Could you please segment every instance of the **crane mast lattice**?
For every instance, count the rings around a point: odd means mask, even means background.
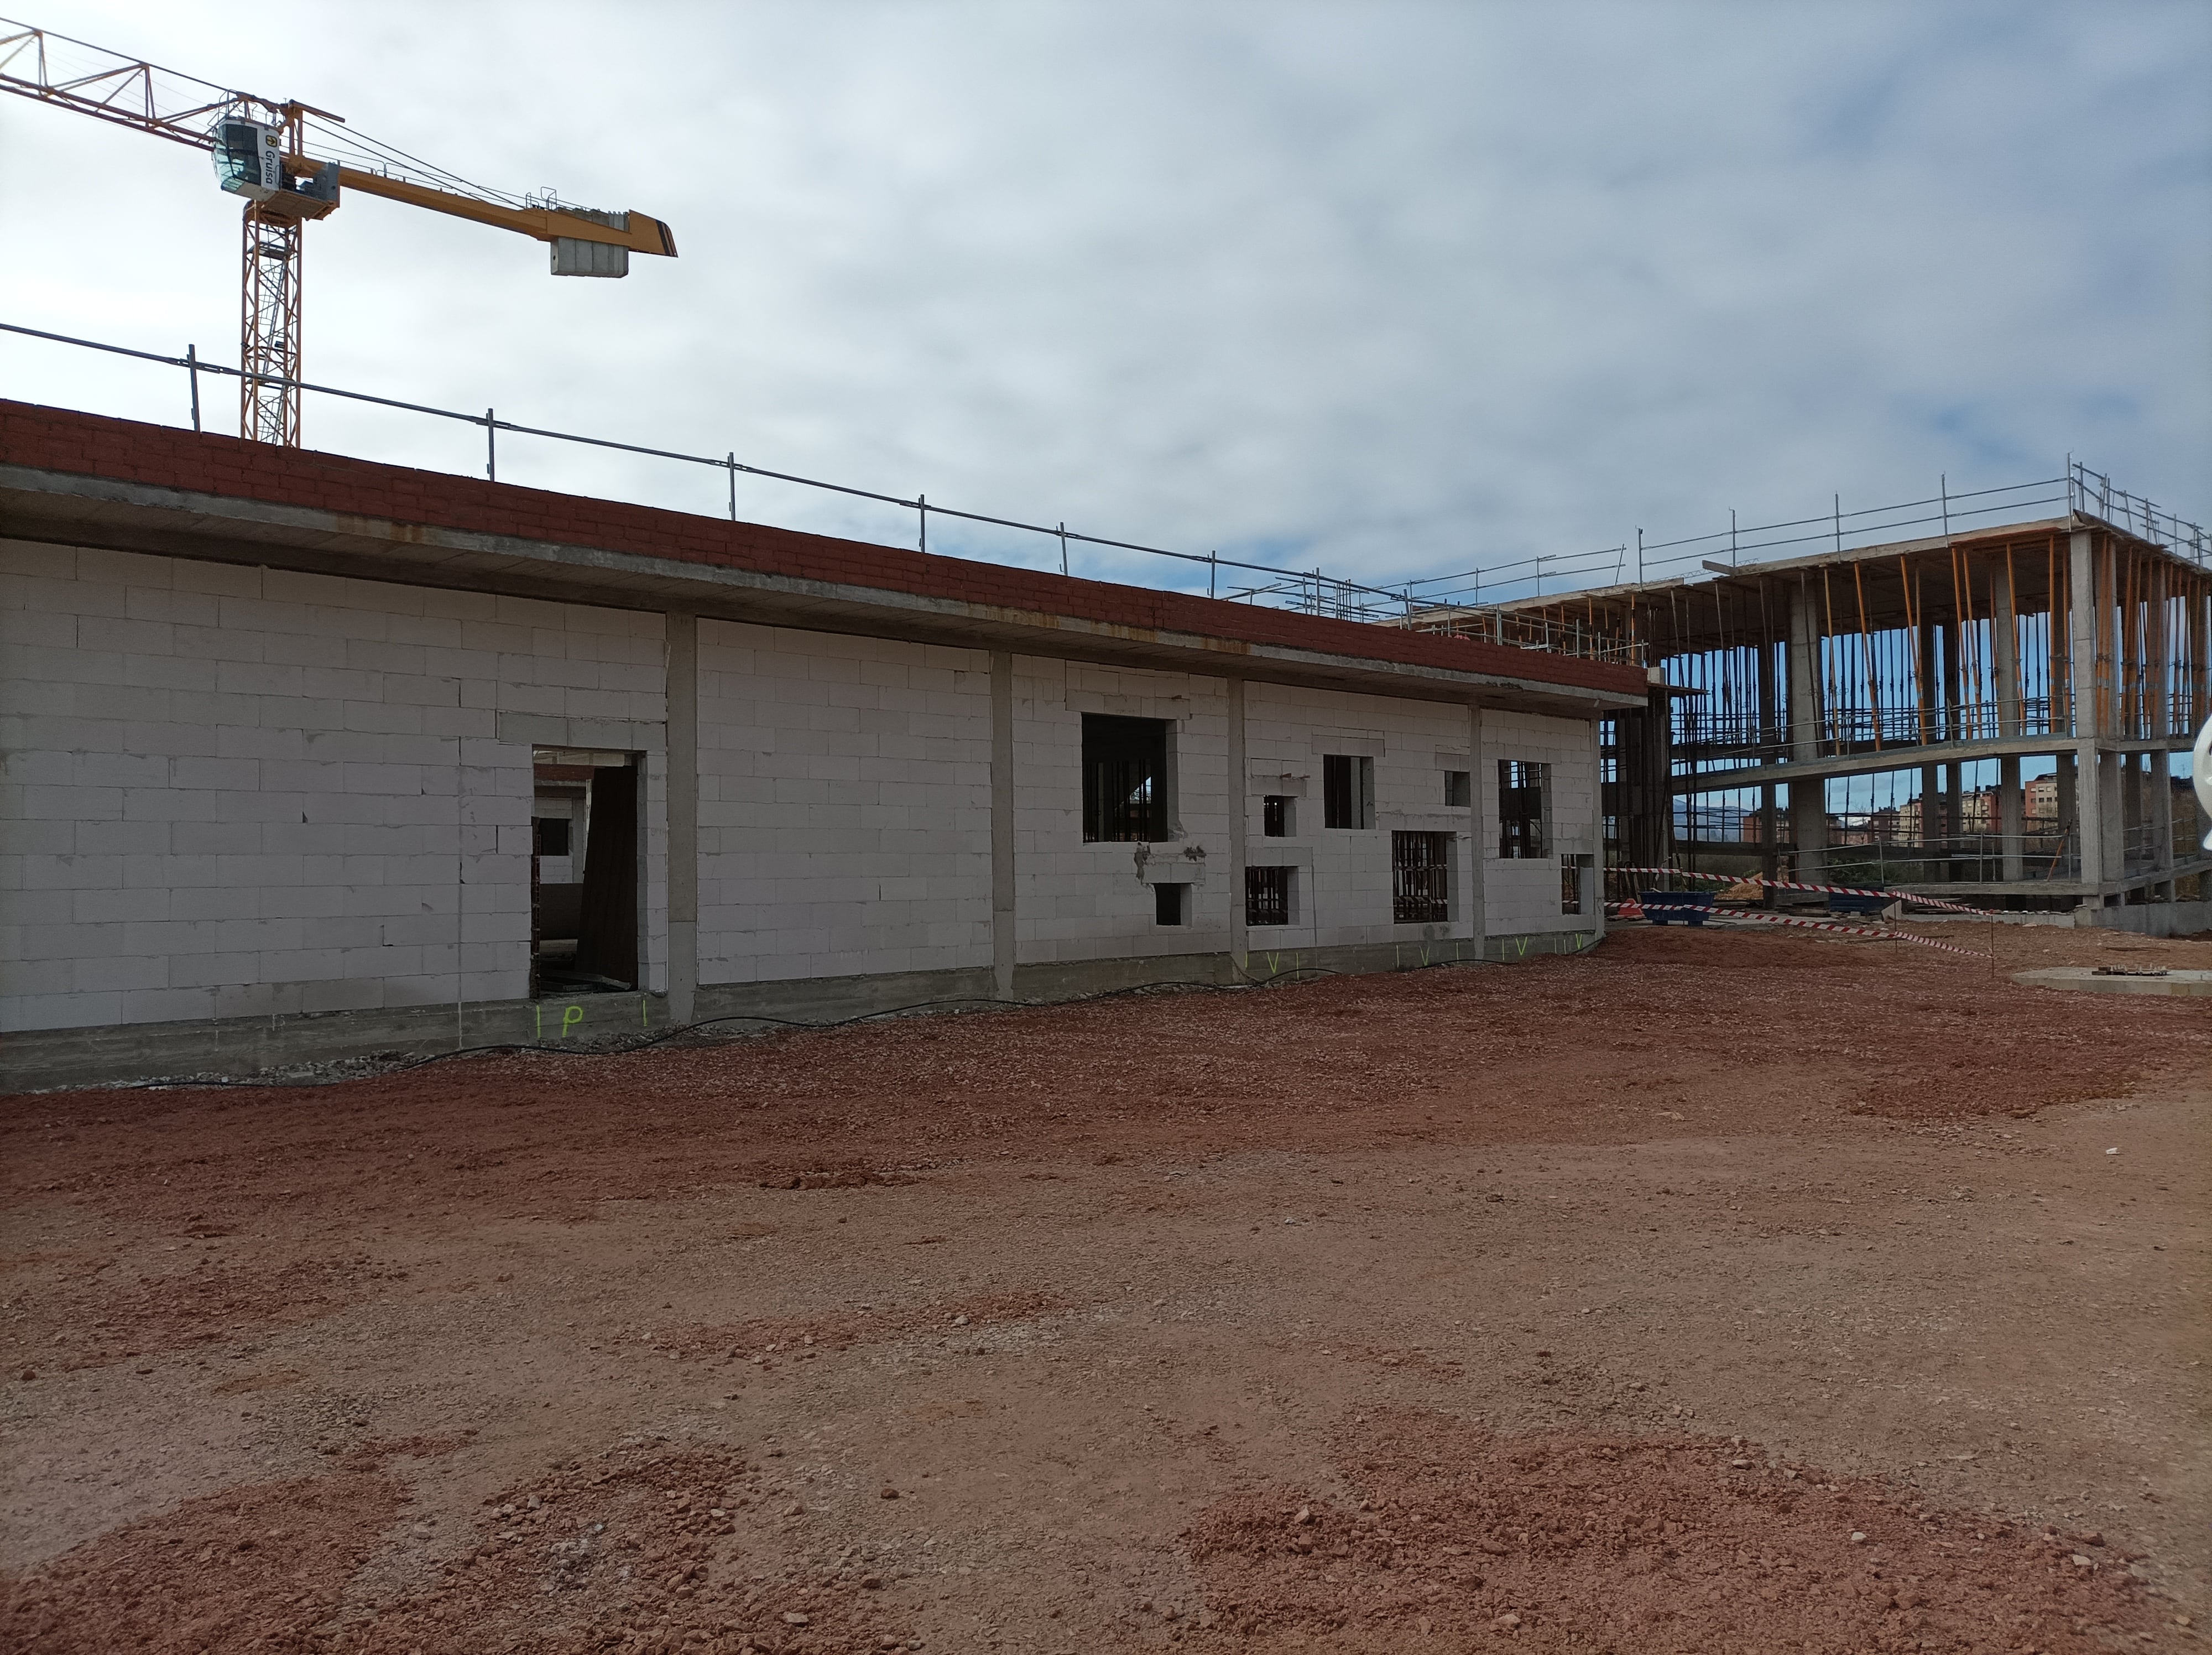
[[[228,88],[22,23],[0,17],[0,89],[210,153],[222,188],[241,197],[240,435],[247,440],[294,447],[301,441],[301,287],[306,223],[336,210],[349,189],[523,234],[550,244],[550,272],[562,277],[625,277],[630,252],[675,257],[675,241],[665,223],[640,212],[600,212],[561,202],[553,195],[517,197],[488,189],[352,131],[342,118],[293,100],[282,102]]]

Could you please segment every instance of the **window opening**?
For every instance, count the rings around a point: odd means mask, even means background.
[[[1263,837],[1278,838],[1292,837],[1293,800],[1289,795],[1267,795],[1263,797],[1262,820]]]
[[[1164,926],[1180,926],[1186,923],[1188,885],[1163,883],[1153,885],[1156,900],[1156,923]]]
[[[1394,831],[1392,837],[1394,922],[1401,924],[1443,922],[1449,919],[1449,875],[1453,834],[1431,831]]]
[[[1160,842],[1168,839],[1167,724],[1165,721],[1087,714],[1083,715],[1083,838],[1087,842]]]
[[[534,840],[533,851],[536,855],[565,857],[571,854],[572,818],[566,817],[538,817],[532,819]]]
[[[1472,802],[1471,771],[1444,771],[1444,803],[1449,807],[1469,807]]]
[[[1323,759],[1324,826],[1333,829],[1365,829],[1373,825],[1373,758],[1347,755],[1325,755]]]
[[[1498,855],[1501,859],[1540,859],[1548,855],[1549,764],[1501,759],[1498,764],[1500,846]]]
[[[1254,866],[1246,867],[1246,922],[1249,927],[1285,926],[1291,923],[1291,887],[1292,870],[1289,866]]]

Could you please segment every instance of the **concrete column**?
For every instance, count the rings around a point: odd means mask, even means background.
[[[2114,882],[2124,876],[2124,834],[2121,768],[2123,755],[2101,751],[2096,755],[2100,830],[2100,879]]]
[[[1791,595],[1790,611],[1788,716],[1790,762],[1808,764],[1820,757],[1820,724],[1817,668],[1818,620],[1811,594],[1802,587]]]
[[[1780,677],[1787,646],[1759,646],[1755,684],[1758,698],[1757,739],[1759,762],[1771,762],[1776,745],[1782,742]],[[1779,878],[1778,789],[1771,784],[1762,787],[1759,819],[1761,873],[1771,881]],[[1763,894],[1763,907],[1774,908],[1778,893],[1770,887]]]
[[[2091,533],[2080,529],[2070,535],[2068,566],[2069,609],[2068,641],[2072,710],[2072,734],[2080,739],[2092,739],[2102,733],[2102,694],[2099,681],[2099,643],[2102,630]]]
[[[1997,831],[2000,837],[2002,863],[2001,879],[2014,882],[2026,877],[2023,837],[2025,826],[2024,800],[2021,782],[2021,764],[2019,756],[2008,756],[1999,758]]]
[[[2166,875],[2150,893],[2157,900],[2172,901],[2177,894],[2171,873],[2174,862],[2173,809],[2170,755],[2160,751],[2147,754],[2146,805],[2149,816],[2151,850],[2154,867]]]
[[[2108,810],[2109,766],[2101,764],[2096,740],[2105,728],[2106,686],[2099,654],[2105,626],[2093,534],[2084,528],[2069,535],[2068,572],[2070,615],[2068,638],[2073,734],[2076,739],[2073,765],[2081,879],[2092,886],[2107,879],[2108,850],[2116,826]],[[2102,907],[2104,897],[2093,891],[2081,904],[2086,910]]]
[[[2128,867],[2128,851],[2141,854],[2143,837],[2143,764],[2136,753],[2124,752],[2115,755],[2115,764],[2119,766],[2119,870],[2122,879],[2142,869]]]
[[[2075,835],[2078,844],[2081,817],[2077,753],[2068,750],[2056,755],[2054,770],[2057,831],[2063,836]]]
[[[1468,728],[1470,770],[1470,805],[1468,838],[1468,906],[1470,938],[1480,944],[1487,935],[1485,872],[1487,860],[1484,745],[1483,711],[1480,706],[1469,707]],[[1616,796],[1621,804],[1624,850],[1631,844],[1627,812],[1629,767],[1633,761],[1630,742],[1625,739],[1625,721],[1616,719],[1616,773],[1620,784]],[[1601,842],[1599,861],[1602,864],[1602,846]]]
[[[1944,793],[1945,796],[1944,820],[1947,831],[1954,842],[1947,849],[1946,878],[1955,879],[1960,875],[1961,847],[1959,843],[1966,835],[1963,780],[1964,766],[1955,763],[1945,767]]]
[[[1770,783],[1762,788],[1759,821],[1761,845],[1761,867],[1763,877],[1770,880],[1779,879],[1778,788]],[[1765,893],[1763,906],[1774,908],[1777,893],[1770,887]]]
[[[667,782],[668,1017],[672,1025],[684,1025],[694,1021],[698,972],[699,865],[699,671],[696,615],[672,611],[665,617]]]
[[[994,652],[991,657],[991,715],[992,754],[990,768],[991,852],[994,994],[1002,1000],[1013,996],[1017,946],[1017,895],[1014,824],[1014,741],[1012,695],[1013,661],[1011,652]]]
[[[1811,593],[1802,586],[1791,596],[1790,615],[1788,715],[1792,764],[1811,764],[1819,759],[1820,726],[1816,656],[1819,624]],[[1826,864],[1827,831],[1825,783],[1817,778],[1790,782],[1791,835],[1798,849],[1797,877],[1800,881],[1818,883],[1824,878]]]
[[[1249,953],[1246,917],[1246,870],[1249,828],[1250,782],[1246,748],[1246,682],[1240,678],[1227,680],[1227,745],[1228,783],[1226,792],[1231,820],[1229,850],[1230,952],[1240,971]]]
[[[1593,719],[1590,727],[1593,785],[1591,824],[1589,840],[1593,853],[1583,882],[1583,917],[1589,921],[1594,937],[1601,938],[1606,929],[1605,822],[1601,725]]]
[[[1948,836],[1946,820],[1946,792],[1942,784],[1942,766],[1928,764],[1920,767],[1920,840],[1924,854],[1928,847],[1936,844]]]
[[[2016,606],[2009,569],[1999,564],[1992,572],[1992,662],[1998,736],[2010,739],[2023,734],[2025,727],[2020,686]],[[2024,802],[2021,795],[2020,760],[2016,756],[2000,759],[1996,828],[2000,838],[2001,878],[2008,881],[2022,879],[2026,871],[2021,836],[2024,831]]]

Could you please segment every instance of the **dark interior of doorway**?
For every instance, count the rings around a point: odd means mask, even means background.
[[[572,754],[543,755],[534,767],[540,796],[580,784],[580,819],[571,824],[533,819],[532,932],[532,996],[560,996],[635,989],[637,979],[638,769],[628,756],[609,764],[609,755],[592,755],[593,763],[574,764]],[[542,878],[543,864],[556,845],[565,851],[576,843],[575,826],[581,825],[582,866],[568,882],[546,883]]]

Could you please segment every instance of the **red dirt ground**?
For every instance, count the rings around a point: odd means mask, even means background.
[[[2063,931],[1998,931],[1996,964],[1882,944],[1627,928],[1584,958],[901,1022],[633,1055],[468,1060],[325,1088],[49,1093],[0,1104],[7,1286],[0,1318],[0,1646],[32,1651],[979,1649],[2049,1650],[2194,1649],[2212,1591],[2204,1366],[2212,1003],[2060,994],[2013,985],[2007,971],[2050,963],[2212,964],[2212,945]]]

